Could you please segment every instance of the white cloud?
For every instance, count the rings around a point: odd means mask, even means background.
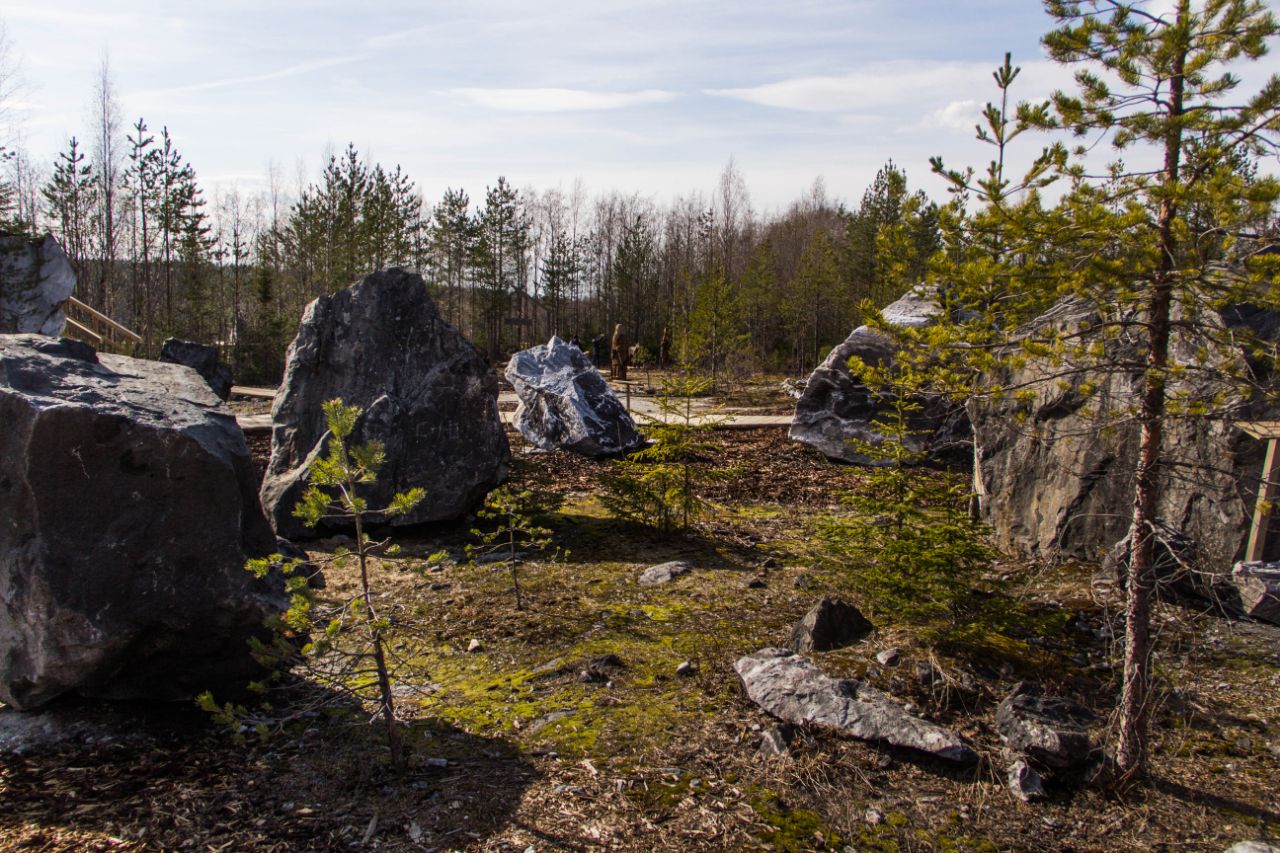
[[[616,109],[641,105],[668,102],[676,98],[676,93],[653,89],[631,92],[599,92],[562,88],[458,88],[449,90],[447,94],[466,99],[486,107],[497,110],[523,112],[561,112]]]
[[[980,116],[980,109],[977,101],[969,99],[952,102],[926,116],[924,124],[930,127],[970,130],[977,124]]]
[[[169,88],[126,93],[125,99],[135,99],[229,88],[296,76],[331,67],[353,63],[368,58],[363,54],[358,54],[300,63],[277,70],[256,75],[240,76]]]
[[[927,97],[932,93],[953,89],[958,84],[970,84],[989,71],[988,63],[936,63],[895,62],[880,64],[839,76],[817,76],[794,78],[752,87],[705,90],[705,94],[778,108],[812,112],[848,113],[875,107],[883,107]]]

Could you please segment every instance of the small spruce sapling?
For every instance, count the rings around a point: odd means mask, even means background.
[[[505,567],[510,573],[517,610],[523,610],[523,599],[518,570],[521,561],[534,552],[542,554],[553,562],[568,553],[552,547],[551,531],[537,524],[534,520],[544,511],[546,502],[531,490],[517,491],[507,486],[489,493],[483,509],[477,512],[477,517],[495,523],[491,530],[475,528],[471,531],[479,540],[478,544],[467,545],[467,554],[473,565],[481,561],[495,562],[499,568]]]
[[[921,627],[943,626],[946,634],[962,628],[972,585],[994,560],[995,553],[986,542],[986,530],[967,513],[965,480],[952,472],[921,468],[928,454],[920,449],[929,431],[918,426],[922,412],[921,395],[927,392],[929,369],[905,358],[890,366],[869,364],[854,356],[849,367],[881,401],[883,412],[871,421],[881,439],[855,442],[856,448],[872,465],[863,487],[842,497],[854,512],[851,517],[826,522],[819,530],[829,560],[851,568],[853,585],[873,610]]]
[[[618,518],[656,528],[665,533],[686,528],[713,505],[699,494],[703,487],[728,475],[726,471],[712,469],[702,464],[720,446],[706,439],[708,432],[725,419],[715,410],[701,412],[694,409],[694,399],[706,393],[711,384],[709,380],[687,377],[668,381],[656,399],[661,416],[644,425],[653,443],[615,463],[618,473],[606,480],[607,493],[600,498],[609,511]]]

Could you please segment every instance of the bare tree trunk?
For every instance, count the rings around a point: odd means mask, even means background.
[[[1169,116],[1172,120],[1165,144],[1162,184],[1165,190],[1157,217],[1160,256],[1151,287],[1149,310],[1149,345],[1140,413],[1141,429],[1127,579],[1125,655],[1116,763],[1128,775],[1140,775],[1145,771],[1150,710],[1150,618],[1155,585],[1155,522],[1160,493],[1159,464],[1166,407],[1166,370],[1169,352],[1176,243],[1173,227],[1176,211],[1172,190],[1179,180],[1182,133],[1177,119],[1183,114],[1184,85],[1183,70],[1184,54],[1178,55],[1170,82]],[[1179,26],[1188,11],[1184,2],[1178,11]]]

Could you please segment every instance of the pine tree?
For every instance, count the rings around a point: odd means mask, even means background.
[[[93,214],[98,205],[98,181],[93,167],[81,149],[76,136],[69,138],[67,150],[59,153],[52,176],[41,192],[46,202],[48,215],[56,223],[62,243],[75,271],[78,285],[87,284],[87,264],[94,251],[93,226]],[[87,296],[82,289],[81,298]],[[97,302],[97,293],[92,300]]]
[[[1276,305],[1266,275],[1275,276],[1276,261],[1252,249],[1247,226],[1272,209],[1280,193],[1278,181],[1241,172],[1239,154],[1257,156],[1275,144],[1275,124],[1280,111],[1280,78],[1273,77],[1250,97],[1234,93],[1240,82],[1224,65],[1261,57],[1278,30],[1274,17],[1256,0],[1208,0],[1200,7],[1178,0],[1170,14],[1158,17],[1139,3],[1116,0],[1045,1],[1045,7],[1058,26],[1043,39],[1052,59],[1077,66],[1075,94],[1056,92],[1050,104],[1008,106],[1007,90],[1017,72],[1008,61],[995,73],[1003,101],[988,105],[980,135],[998,149],[985,177],[941,169],[960,192],[978,198],[982,207],[970,218],[954,207],[946,213],[949,231],[958,236],[944,277],[964,306],[984,316],[962,332],[998,340],[1055,301],[1068,297],[1096,307],[1098,343],[1082,342],[1066,330],[1017,341],[1005,351],[1013,358],[1043,357],[1063,375],[1090,370],[1132,377],[1136,391],[1130,416],[1140,429],[1128,546],[1125,656],[1116,762],[1123,772],[1137,774],[1145,768],[1150,707],[1150,617],[1155,579],[1156,514],[1164,478],[1173,476],[1163,432],[1172,417],[1210,411],[1230,403],[1228,397],[1184,400],[1174,386],[1188,371],[1217,376],[1238,389],[1241,334],[1197,320],[1234,304]],[[1061,144],[1045,148],[1019,182],[1005,175],[1005,147],[1014,136],[1033,128],[1068,129],[1088,141],[1069,154]],[[1086,168],[1084,158],[1100,137],[1131,157],[1100,172]],[[1069,184],[1061,203],[1046,208],[1037,189],[1058,175]],[[1199,341],[1188,355],[1171,347],[1174,329]],[[1156,161],[1152,169],[1134,167],[1146,154]]]
[[[685,345],[685,361],[709,374],[711,392],[715,393],[721,381],[746,353],[748,339],[744,329],[740,304],[723,273],[718,271],[697,286],[694,295],[694,306],[689,318],[689,328]]]

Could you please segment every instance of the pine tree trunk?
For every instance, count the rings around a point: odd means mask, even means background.
[[[1150,618],[1155,585],[1155,523],[1160,491],[1159,461],[1166,410],[1166,372],[1170,340],[1176,243],[1173,227],[1177,209],[1172,192],[1179,182],[1182,134],[1179,122],[1183,112],[1185,50],[1175,58],[1174,72],[1171,78],[1162,180],[1164,192],[1159,209],[1157,223],[1160,255],[1151,286],[1148,321],[1149,344],[1140,413],[1141,432],[1132,524],[1130,530],[1130,556],[1127,581],[1125,657],[1120,712],[1120,728],[1116,756],[1117,766],[1128,775],[1140,775],[1145,771],[1150,707]],[[1178,11],[1179,27],[1188,12],[1185,1]]]

